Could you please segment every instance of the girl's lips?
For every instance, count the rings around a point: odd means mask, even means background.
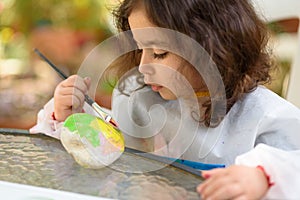
[[[164,87],[156,85],[151,85],[152,90],[156,92],[157,92],[162,88]]]

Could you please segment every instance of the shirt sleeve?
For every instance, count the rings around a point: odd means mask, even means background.
[[[258,131],[257,129],[258,134],[255,142],[255,145],[262,143],[281,149],[286,150],[296,150],[300,149],[300,133],[296,130],[300,130],[300,110],[288,102],[281,100],[280,102],[270,103],[273,107],[268,109],[268,111],[260,121],[258,125]]]
[[[255,167],[259,165],[263,166],[267,174],[270,175],[270,181],[274,183],[267,193],[264,199],[300,199],[300,193],[299,189],[300,181],[300,150],[288,151],[283,150],[279,149],[263,144],[258,144],[254,149],[244,154],[237,157],[235,163],[237,164]]]
[[[53,119],[52,115],[54,111],[54,99],[51,99],[50,101],[46,103],[44,107],[38,113],[37,120],[37,124],[30,129],[30,133],[34,134],[38,133],[42,133],[55,138],[58,139],[60,139],[60,131],[63,124],[63,122],[59,122],[54,119]]]

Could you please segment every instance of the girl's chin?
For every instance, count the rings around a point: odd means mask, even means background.
[[[164,91],[163,89],[159,91],[160,96],[165,100],[176,100],[177,98],[174,94],[169,91]]]

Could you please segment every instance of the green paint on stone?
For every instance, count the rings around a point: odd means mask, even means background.
[[[68,128],[71,132],[75,134],[79,134],[81,138],[85,138],[94,146],[92,147],[96,147],[100,145],[100,140],[98,135],[101,131],[100,126],[95,127],[95,126],[92,127],[91,125],[93,121],[97,121],[97,117],[84,113],[75,113],[77,114],[73,114],[66,119],[64,123],[64,127]]]

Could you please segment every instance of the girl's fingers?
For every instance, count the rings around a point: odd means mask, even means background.
[[[201,184],[197,187],[197,190],[199,193],[203,191],[202,190],[210,184],[216,177],[217,176],[225,176],[223,175],[224,173],[224,169],[212,169],[214,170],[202,171],[202,175],[206,180]],[[213,177],[210,176],[214,176],[214,179]],[[211,179],[213,178],[213,180]]]
[[[59,91],[59,95],[57,96],[70,96],[71,98],[69,99],[72,100],[72,95],[73,96],[78,98],[79,102],[80,102],[78,106],[81,105],[83,105],[85,98],[84,94],[79,90],[75,88],[69,87],[67,88],[61,88]],[[69,101],[71,102],[73,101]],[[73,105],[72,103],[71,105]]]
[[[243,193],[243,192],[239,184],[234,184],[229,182],[225,182],[221,185],[220,185],[213,190],[215,191],[209,191],[208,194],[205,195],[205,198],[214,199],[235,199],[242,195]]]
[[[240,195],[234,198],[234,200],[246,200],[250,199],[243,194]]]
[[[88,91],[88,89],[90,86],[91,82],[90,78],[82,78],[77,75],[72,75],[74,76],[71,76],[67,79],[61,82],[57,87],[54,94],[54,101],[55,105],[54,108],[55,112],[55,116],[58,121],[64,121],[70,114],[75,113],[82,112],[82,110],[85,100],[85,95]]]
[[[82,106],[84,102],[84,96],[81,92],[76,90],[72,90],[71,92],[69,91],[64,91],[67,93],[63,95],[60,95],[55,99],[62,108],[63,109],[72,109],[70,108],[76,109]],[[67,89],[65,90],[69,90],[71,89]]]
[[[67,79],[60,83],[61,87],[72,87],[76,88],[81,91],[82,91],[82,93],[86,94],[88,90],[90,82],[89,78],[87,78],[87,80],[84,79],[77,75],[73,75],[71,76]]]
[[[215,168],[217,169],[207,170],[203,170],[202,172],[202,176],[207,179],[208,178],[213,175],[220,173],[223,173],[224,172],[224,168]]]
[[[222,189],[226,186],[229,185],[235,181],[233,180],[232,179],[230,175],[229,177],[226,169],[213,169],[215,170],[205,171],[202,174],[202,176],[207,179],[201,184],[197,187],[197,192],[200,193],[202,198],[204,199],[213,197],[212,200],[213,198],[222,196],[222,191],[223,193]],[[217,193],[220,192],[221,192],[221,193]]]
[[[229,181],[227,177],[216,177],[214,176],[209,178],[201,184],[201,187],[199,187],[199,191],[201,195],[202,198],[205,199],[209,197],[212,197],[216,192],[217,191],[221,189],[224,185],[228,184]]]

